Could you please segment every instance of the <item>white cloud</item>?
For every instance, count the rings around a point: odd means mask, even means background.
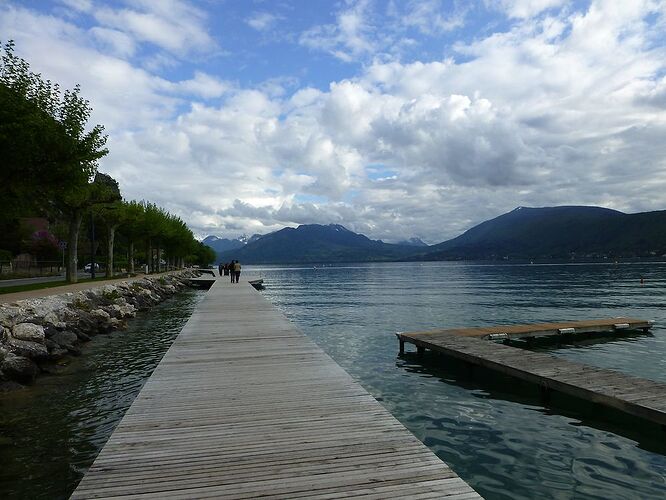
[[[176,88],[195,96],[198,96],[204,98],[216,98],[221,96],[228,92],[233,88],[233,84],[226,81],[223,81],[213,76],[197,71],[193,79],[179,82],[177,83]]]
[[[432,243],[453,236],[476,223],[520,205],[599,204],[626,210],[664,209],[666,182],[666,152],[662,139],[666,132],[666,67],[663,43],[655,43],[655,27],[663,23],[657,3],[596,1],[586,11],[538,9],[536,4],[507,30],[456,45],[457,56],[431,61],[369,63],[354,77],[336,79],[327,89],[298,88],[298,79],[273,79],[248,88],[202,70],[183,80],[161,78],[123,59],[131,49],[129,41],[123,52],[122,34],[139,41],[138,31],[105,25],[91,31],[56,18],[10,7],[1,7],[0,30],[16,39],[18,49],[39,71],[68,87],[79,81],[95,108],[94,120],[109,127],[111,154],[102,161],[102,168],[118,179],[127,198],[148,198],[183,217],[198,233],[211,232],[228,236],[279,229],[286,224],[338,222],[372,237],[394,241],[417,235]],[[369,3],[348,4],[335,23],[300,40],[345,60],[373,56],[382,42],[370,24]],[[167,47],[169,55],[196,49],[197,44],[181,41]],[[98,50],[100,40],[114,45],[113,56]],[[150,14],[169,24],[173,20],[156,7]],[[203,16],[194,16],[193,26],[203,22]]]
[[[523,19],[530,18],[538,15],[548,9],[559,7],[569,2],[571,0],[486,0],[486,6],[493,8],[498,8],[504,11],[509,17]]]
[[[441,0],[412,0],[401,6],[403,10],[399,10],[394,4],[394,15],[402,26],[417,28],[422,34],[432,35],[453,30],[464,26],[466,11],[456,6],[450,12]]]
[[[133,39],[129,36],[121,31],[96,26],[90,29],[91,34],[99,41],[103,44],[109,47],[112,52],[120,57],[126,58],[134,55],[136,49],[136,45]]]
[[[94,14],[96,19],[104,26],[116,29],[125,32],[142,42],[148,42],[172,52],[182,54],[192,50],[208,49],[215,44],[202,25],[202,19],[193,11],[183,5],[173,2],[174,10],[172,11],[156,7],[161,4],[153,3],[146,5],[145,10],[125,9],[116,10],[106,7],[99,7]]]
[[[93,0],[60,0],[61,3],[70,8],[76,11],[81,12],[90,12],[93,8]]]
[[[301,44],[312,49],[325,51],[346,62],[354,60],[365,54],[372,53],[376,45],[372,41],[374,29],[367,19],[370,8],[369,0],[358,0],[336,14],[336,23],[316,26],[302,33],[299,40]]]
[[[266,31],[273,27],[283,17],[267,12],[254,12],[251,16],[246,19],[246,22],[249,26],[258,31]]]

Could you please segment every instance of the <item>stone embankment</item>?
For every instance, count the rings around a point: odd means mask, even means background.
[[[37,299],[22,300],[7,304],[0,304],[0,390],[8,390],[32,383],[39,373],[57,371],[58,364],[69,355],[79,355],[81,343],[90,340],[91,336],[124,328],[128,319],[134,317],[138,311],[149,309],[188,285],[188,279],[198,275],[195,271],[185,270],[164,275],[120,282],[78,292],[53,295]]]

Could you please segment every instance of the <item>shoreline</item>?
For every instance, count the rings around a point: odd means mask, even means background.
[[[129,279],[121,279],[99,283],[84,283],[6,295],[0,298],[0,392],[12,391],[31,384],[42,373],[56,373],[65,356],[77,356],[81,354],[80,345],[98,334],[125,328],[128,320],[136,316],[137,311],[146,311],[189,285],[187,280],[199,274],[193,270],[183,270]]]

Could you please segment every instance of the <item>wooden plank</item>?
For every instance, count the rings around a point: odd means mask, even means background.
[[[215,282],[145,385],[71,498],[139,497],[146,498],[297,498],[301,497],[334,498],[344,497],[367,498],[480,498],[478,494],[408,431],[339,366],[246,283],[232,284],[223,278]]]
[[[576,334],[620,332],[636,330],[642,330],[646,331],[652,328],[653,322],[646,320],[633,318],[619,317],[591,320],[544,323],[507,325],[487,327],[440,329],[425,331],[408,332],[412,338],[444,334],[465,337],[479,337],[483,338],[495,334],[506,334],[508,338],[537,337],[558,335],[560,330],[567,329],[574,329]],[[628,325],[624,328],[616,329],[614,325]]]
[[[411,343],[422,349],[429,349],[477,365],[582,399],[617,409],[629,415],[661,425],[666,425],[666,384],[576,362],[543,353],[533,352],[505,345],[482,340],[483,335],[459,335],[448,330],[430,332],[400,333],[398,337],[402,343]],[[610,321],[634,324],[647,324],[641,320],[627,318],[615,318]],[[597,325],[603,320],[592,320],[575,324]],[[531,325],[520,325],[515,330],[524,330]],[[496,329],[485,328],[480,330],[485,334]]]

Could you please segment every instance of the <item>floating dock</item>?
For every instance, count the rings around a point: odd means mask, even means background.
[[[412,337],[421,335],[430,336],[439,334],[481,338],[487,340],[502,340],[533,338],[562,335],[582,335],[592,333],[623,333],[634,330],[648,331],[653,325],[653,321],[631,318],[619,317],[617,318],[553,323],[541,323],[522,325],[510,325],[487,327],[446,329],[421,332],[412,332],[408,334]]]
[[[212,286],[137,397],[73,494],[72,498],[136,497],[160,499],[173,498],[379,498],[440,498],[459,500],[481,497],[413,435],[323,351],[298,330],[245,281],[235,285],[222,278]]]
[[[666,384],[624,374],[619,372],[570,361],[549,354],[534,352],[483,339],[501,340],[507,337],[496,335],[505,334],[509,339],[514,335],[523,336],[541,332],[562,329],[566,333],[574,333],[579,328],[593,328],[592,322],[556,323],[489,328],[441,330],[397,334],[402,352],[406,343],[415,345],[420,354],[426,349],[456,358],[472,365],[478,365],[538,385],[545,391],[553,390],[615,409],[666,427]],[[621,325],[616,329],[625,330],[627,322],[635,328],[647,329],[651,327],[651,322],[625,318],[615,318],[611,320],[598,320],[594,323],[611,329],[615,325]]]

